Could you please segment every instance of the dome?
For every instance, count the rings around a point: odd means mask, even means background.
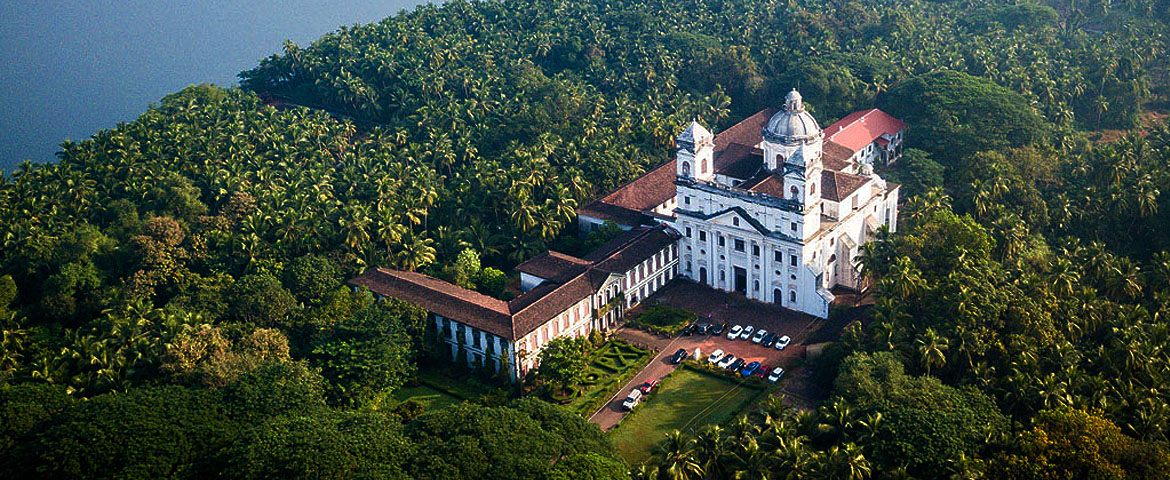
[[[821,129],[817,122],[809,112],[804,109],[800,94],[794,89],[786,97],[784,109],[772,116],[762,131],[763,138],[769,142],[778,143],[791,143],[807,141],[816,137],[821,134]]]

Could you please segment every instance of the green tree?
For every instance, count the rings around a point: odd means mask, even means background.
[[[590,346],[588,340],[583,337],[557,337],[545,344],[539,354],[539,366],[536,373],[537,377],[553,386],[562,390],[579,383],[584,379],[587,369]]]

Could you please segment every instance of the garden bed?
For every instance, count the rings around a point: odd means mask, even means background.
[[[613,391],[623,385],[646,365],[653,356],[651,351],[617,340],[610,340],[597,349],[594,353],[588,366],[585,381],[572,388],[569,395],[553,399],[569,408],[587,418],[610,398]]]
[[[673,336],[696,320],[696,315],[692,312],[682,309],[663,305],[649,306],[635,317],[627,321],[627,325],[631,325],[654,334],[669,336]]]

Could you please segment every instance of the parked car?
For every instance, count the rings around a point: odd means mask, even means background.
[[[692,323],[682,328],[679,333],[684,336],[688,336],[692,335],[697,328],[696,324]]]
[[[739,325],[735,325],[728,331],[727,338],[730,340],[735,340],[739,337],[743,330],[743,327]]]
[[[770,372],[772,367],[769,365],[764,365],[757,369],[756,374],[762,378],[766,378]]]
[[[640,402],[644,394],[638,389],[633,389],[628,395],[622,404],[623,410],[629,411],[636,407]]]
[[[740,367],[741,369],[746,362],[742,359],[737,359],[726,368],[734,372],[739,371]]]
[[[660,381],[659,379],[653,378],[649,379],[637,388],[644,394],[649,394],[659,385]]]
[[[737,338],[744,340],[750,338],[754,330],[754,326],[749,325],[744,327]]]
[[[721,368],[729,368],[734,362],[738,361],[735,356],[731,354],[728,354],[722,358],[716,365]]]
[[[670,360],[672,364],[680,364],[687,356],[688,350],[680,348],[673,354]]]
[[[755,334],[751,338],[752,343],[756,343],[757,344],[761,343],[764,338],[768,335],[767,331],[761,328],[761,329],[757,330]]]
[[[777,366],[768,377],[767,380],[770,383],[774,383],[780,379],[783,376],[784,372],[783,368]]]
[[[778,337],[775,333],[771,333],[765,337],[762,342],[762,345],[766,347],[773,347]]]
[[[697,327],[696,333],[702,335],[708,335],[711,325],[707,323],[700,323]]]
[[[774,347],[779,350],[782,350],[790,344],[791,340],[789,336],[785,335],[778,339]]]
[[[708,362],[714,364],[718,363],[720,359],[724,356],[724,352],[720,349],[716,349],[708,358]]]
[[[754,362],[749,363],[740,371],[741,375],[747,377],[752,375],[760,366],[760,362],[756,361],[752,361]]]
[[[710,334],[717,335],[721,335],[726,328],[726,324],[712,324],[710,330]]]

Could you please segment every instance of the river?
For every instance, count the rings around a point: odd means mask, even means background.
[[[426,2],[419,0],[253,0],[249,1],[105,0],[0,0],[0,170],[10,173],[20,161],[52,162],[60,142],[68,138],[77,141],[136,117],[167,94],[193,84],[237,85],[236,73],[253,67],[263,58],[280,51],[286,38],[303,46],[342,25],[373,22]]]

